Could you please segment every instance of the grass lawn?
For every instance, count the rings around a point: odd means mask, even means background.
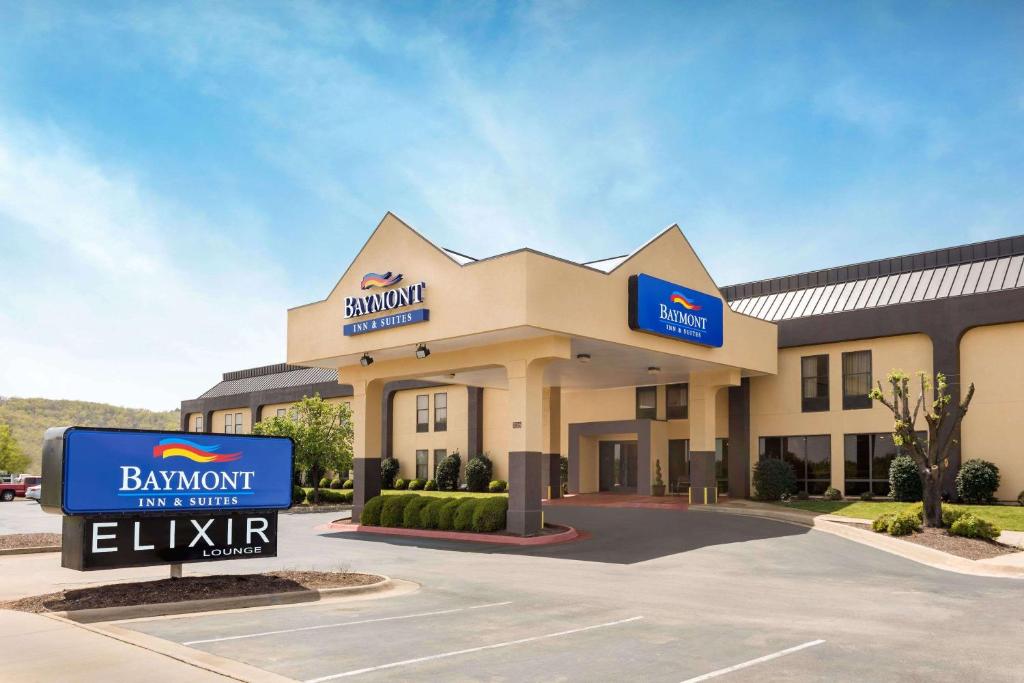
[[[780,506],[826,514],[873,520],[879,516],[891,512],[898,512],[914,504],[913,503],[850,501],[807,500],[809,501],[793,501],[787,504],[778,503]],[[979,517],[999,526],[1002,530],[1015,531],[1024,531],[1024,507],[1012,505],[944,505],[944,508],[951,507],[967,509]]]
[[[411,493],[431,497],[480,497],[507,496],[507,493],[476,492],[458,491],[433,491],[415,490],[411,491],[407,490],[383,490],[381,495],[398,495]]]

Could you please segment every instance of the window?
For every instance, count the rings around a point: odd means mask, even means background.
[[[436,478],[437,469],[441,462],[447,455],[446,449],[440,448],[442,449],[434,449],[433,453],[434,461],[434,465],[433,470],[434,476],[435,480]]]
[[[829,410],[829,383],[828,379],[829,365],[829,360],[827,355],[801,357],[801,386],[802,412],[810,412],[825,411]]]
[[[889,496],[889,468],[892,460],[898,452],[890,433],[875,433],[873,434],[846,434],[844,439],[845,481],[845,495],[858,495],[869,490],[876,496]],[[919,439],[926,441],[927,435],[924,431],[916,433]]]
[[[416,395],[416,432],[429,432],[429,395]]]
[[[716,476],[719,494],[728,493],[728,450],[729,442],[727,438],[716,438],[715,464]]]
[[[872,401],[868,395],[871,390],[872,378],[872,364],[871,351],[858,351],[842,353],[843,387],[843,410],[871,408]]]
[[[204,419],[202,415],[194,417],[194,431],[198,433],[203,432],[204,426]]]
[[[416,451],[416,478],[422,480],[428,479],[428,450],[424,449]]]
[[[797,477],[798,491],[804,491],[813,495],[822,495],[831,483],[831,440],[829,435],[815,435],[813,436],[763,437],[759,439],[759,458],[771,458],[783,460],[791,465]]]
[[[434,431],[447,431],[447,393],[434,393]]]
[[[279,417],[285,417],[287,413],[287,409],[285,408],[278,408],[276,411],[276,416]]]
[[[244,432],[243,428],[242,413],[236,413],[234,417],[235,419],[235,425],[234,434],[243,434]]]
[[[636,419],[656,419],[657,407],[657,394],[656,387],[651,386],[649,387],[636,387]]]
[[[234,420],[232,414],[229,413],[224,415],[224,432],[222,433],[229,434],[234,433]]]
[[[667,419],[688,419],[688,384],[671,384],[666,386],[666,415]]]

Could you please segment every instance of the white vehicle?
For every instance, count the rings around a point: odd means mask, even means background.
[[[27,488],[25,492],[25,498],[34,500],[37,502],[39,501],[41,493],[41,485],[37,484]]]

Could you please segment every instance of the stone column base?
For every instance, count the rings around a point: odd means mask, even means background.
[[[507,529],[510,533],[523,536],[537,534],[541,529],[542,512],[541,507],[541,467],[542,453],[533,451],[509,452],[509,506],[507,516]]]
[[[715,451],[690,451],[690,473],[689,477],[691,494],[690,499],[691,504],[717,503],[717,481],[715,469]]]
[[[354,458],[353,462],[354,480],[353,478],[354,489],[352,515],[351,519],[353,523],[359,523],[362,510],[368,500],[381,494],[381,462],[379,458]]]

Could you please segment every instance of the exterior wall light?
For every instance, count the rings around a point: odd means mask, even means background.
[[[654,366],[649,366],[647,369],[648,374],[653,375],[660,373],[661,369],[660,367]]]
[[[426,345],[421,343],[417,346],[415,354],[418,359],[423,359],[429,356],[431,352]]]
[[[364,353],[360,359],[360,364],[365,367],[371,365],[375,360],[368,354]]]
[[[585,353],[581,353],[576,355],[577,360],[582,363],[589,363],[591,359],[590,354]]]

